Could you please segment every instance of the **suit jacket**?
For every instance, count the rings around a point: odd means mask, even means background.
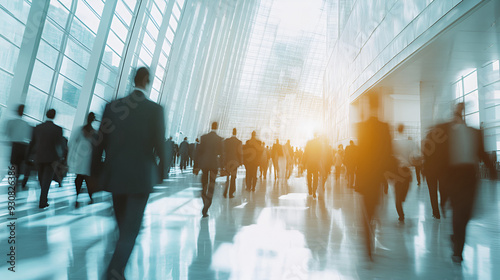
[[[216,170],[219,168],[219,156],[222,156],[223,152],[223,138],[217,135],[215,131],[211,131],[211,132],[204,135],[200,137],[200,143],[198,147],[196,153],[197,153],[198,167],[201,169]]]
[[[318,138],[314,138],[316,139],[309,140],[306,145],[304,153],[303,162],[305,168],[312,172],[313,171],[320,171],[323,155],[323,154],[327,154],[329,152],[323,150],[322,148],[322,144]]]
[[[434,126],[428,133],[422,147],[422,153],[424,157],[424,174],[427,176],[434,176],[440,178],[445,178],[454,174],[450,174],[450,169],[452,166],[450,162],[450,141],[453,141],[450,136],[451,130],[454,122],[447,122]],[[470,128],[476,139],[475,155],[478,161],[483,161],[489,169],[491,173],[491,175],[496,176],[496,172],[494,164],[485,151],[484,146],[484,140],[482,132],[476,129]]]
[[[358,124],[358,152],[359,158],[357,176],[358,174],[357,184],[361,193],[365,195],[376,197],[379,195],[380,188],[380,184],[386,180],[387,172],[391,171],[395,162],[393,155],[392,142],[388,124],[380,121],[377,118],[373,117],[364,122]]]
[[[262,142],[256,138],[252,138],[247,141],[246,142],[245,147],[243,147],[244,158],[244,162],[246,166],[257,166],[260,164],[262,156],[263,151]]]
[[[64,151],[63,132],[61,127],[56,125],[51,121],[47,121],[43,123],[38,125],[34,128],[32,134],[32,138],[28,150],[28,156],[34,150],[36,163],[49,163],[57,161],[61,159],[64,155]]]
[[[135,90],[130,95],[107,104],[105,108],[98,134],[98,144],[93,153],[93,170],[98,169],[104,150],[105,158],[100,171],[99,185],[106,191],[118,194],[150,193],[155,185],[162,180],[163,164],[165,159],[164,142],[165,128],[163,107],[147,99],[141,91]],[[157,156],[161,166],[157,167]]]
[[[235,169],[242,164],[243,164],[243,158],[242,141],[241,141],[235,137],[231,137],[224,140],[224,154],[223,158],[224,166],[227,170],[233,170]]]
[[[179,154],[183,156],[188,156],[189,152],[189,145],[187,141],[185,139],[184,141],[180,143],[179,148]]]

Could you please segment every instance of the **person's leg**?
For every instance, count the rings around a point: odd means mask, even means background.
[[[312,189],[313,197],[315,198],[317,194],[318,183],[319,171],[317,170],[316,169],[313,173],[313,185]]]
[[[78,196],[81,191],[82,186],[84,178],[84,175],[78,174],[77,173],[75,180],[76,195],[78,198]]]
[[[417,166],[419,165],[415,166],[415,170],[417,182],[417,185],[420,185],[421,183],[421,166]]]
[[[428,187],[430,200],[433,213],[433,217],[437,218],[435,219],[440,219],[440,214],[437,196],[437,177],[435,176],[427,176],[426,179]]]
[[[245,176],[246,190],[251,190],[251,178],[250,174],[251,174],[250,170],[250,166],[248,165],[246,166],[245,167]]]
[[[237,169],[233,170],[232,170],[230,175],[231,179],[230,184],[229,195],[230,197],[234,197],[234,194],[236,190],[236,183],[237,173]]]
[[[117,207],[114,206],[115,211],[119,210],[120,214],[115,213],[120,232],[113,256],[112,257],[108,269],[108,279],[120,279],[124,278],[124,270],[131,254],[137,237],[140,231],[142,221],[149,194],[132,194],[128,195],[119,195],[116,199],[114,194],[113,197],[113,203],[118,202]],[[121,221],[117,220],[120,215]]]
[[[473,166],[469,167],[461,168],[455,173],[455,178],[453,181],[453,192],[451,196],[453,212],[453,235],[452,239],[453,243],[453,253],[454,261],[461,261],[466,235],[466,228],[471,216],[476,193],[477,182],[476,181],[476,172]]]
[[[205,169],[202,169],[202,174],[201,178],[202,186],[202,191],[201,195],[204,207],[203,206],[202,214],[205,216],[207,213],[205,211],[206,204],[208,203],[208,196],[207,196],[209,184],[208,185],[209,175],[209,170]]]
[[[208,173],[209,181],[206,196],[206,200],[205,198],[206,203],[204,205],[203,211],[204,215],[207,215],[209,209],[212,203],[212,201],[215,185],[215,181],[217,173],[217,170],[209,170]]]
[[[54,170],[52,167],[51,163],[43,163],[41,164],[40,165],[39,172],[38,176],[40,181],[41,189],[39,204],[40,209],[41,208],[46,207],[48,204],[48,194],[50,186],[51,181],[54,176]]]
[[[313,186],[312,179],[313,173],[311,169],[307,169],[307,183],[309,195],[312,195],[313,193]]]
[[[257,182],[257,168],[256,166],[254,173],[255,171],[254,175],[255,174],[252,187],[254,188],[251,190],[255,191]]]
[[[372,253],[373,249],[374,235],[372,225],[372,221],[375,215],[375,205],[374,198],[363,194],[363,199],[362,212],[363,216],[362,218],[364,230],[365,245],[369,259],[372,260]]]
[[[404,189],[403,191],[404,186],[404,182],[396,181],[394,185],[395,195],[395,206],[399,217],[399,221],[403,221],[404,219],[404,214],[402,206]]]

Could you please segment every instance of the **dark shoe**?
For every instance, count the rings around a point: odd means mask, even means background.
[[[202,217],[205,218],[210,216],[207,214],[203,214]]]
[[[399,217],[398,219],[400,223],[404,223],[405,218],[403,217]]]
[[[452,257],[452,261],[456,264],[461,264],[463,260],[462,256],[453,255]]]
[[[227,198],[226,194],[223,194],[223,197],[226,198]]]
[[[440,215],[438,213],[437,215],[433,215],[433,218],[438,219],[440,219]]]
[[[230,195],[229,198],[234,198],[234,195]]]
[[[39,205],[39,208],[42,209],[46,208],[50,205],[47,203],[44,205]]]
[[[313,197],[314,198],[316,198],[316,194],[314,192]]]
[[[89,204],[93,204],[94,202],[93,198],[90,198],[90,200]]]

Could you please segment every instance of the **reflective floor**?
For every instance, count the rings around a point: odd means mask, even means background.
[[[451,212],[447,211],[447,218],[433,220],[426,183],[418,186],[413,182],[405,205],[406,223],[398,223],[392,190],[387,194],[377,224],[374,263],[367,261],[363,245],[359,195],[345,186],[345,181],[335,182],[329,178],[323,199],[308,197],[305,178],[294,175],[287,183],[270,179],[258,181],[256,193],[242,191],[244,171],[240,169],[236,198],[224,200],[222,193],[226,178],[218,178],[213,204],[209,211],[209,218],[201,219],[200,177],[177,171],[150,195],[141,232],[125,273],[129,279],[498,279],[500,272],[500,183],[482,180],[475,215],[469,225],[463,265],[459,266],[452,263],[449,237],[451,233]],[[52,185],[49,195],[50,208],[38,210],[38,186],[36,181],[30,182],[28,190],[19,192],[16,201],[16,273],[11,273],[5,260],[0,261],[0,279],[99,279],[109,262],[117,236],[109,193],[96,194],[95,203],[90,205],[86,194],[79,195],[80,207],[75,208],[75,190],[69,177],[61,188]],[[6,185],[6,181],[1,183],[0,252],[4,260],[9,252],[9,236]]]

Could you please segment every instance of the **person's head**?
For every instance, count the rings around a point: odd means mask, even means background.
[[[350,140],[350,145],[354,145],[354,144],[353,140]]]
[[[53,120],[54,119],[56,114],[56,110],[54,109],[49,109],[46,114],[46,117],[51,120]]]
[[[290,144],[290,140],[286,140],[288,141],[285,143]]]
[[[340,150],[343,149],[343,145],[341,144],[339,145],[338,146],[339,151]]]
[[[256,136],[256,131],[252,131],[251,136],[253,138],[257,137]]]
[[[170,135],[169,140],[172,140],[174,138],[171,136]]]
[[[22,104],[18,106],[17,111],[18,116],[22,117],[24,113],[24,111],[25,105],[22,105]]]
[[[186,137],[184,137],[184,140],[187,141],[189,139]]]
[[[278,144],[279,144],[279,139],[276,139],[275,143]]]
[[[197,138],[196,137],[195,142],[199,142],[199,139]]]
[[[397,128],[398,133],[402,134],[403,133],[405,128],[404,125],[405,124],[399,124]]]
[[[150,82],[150,77],[149,69],[146,67],[141,67],[137,69],[134,80],[135,86],[139,88],[146,88],[147,86]]]
[[[217,130],[218,128],[218,123],[217,122],[213,122],[211,126],[212,131],[213,130]]]
[[[87,117],[87,124],[89,124],[89,125],[93,123],[91,122],[94,122],[96,118],[94,113],[92,112],[90,112]]]
[[[461,119],[463,118],[463,114],[465,109],[465,103],[461,102],[456,105],[453,116],[456,119]]]
[[[233,128],[232,133],[233,136],[236,136],[237,134],[237,129],[235,128]]]

